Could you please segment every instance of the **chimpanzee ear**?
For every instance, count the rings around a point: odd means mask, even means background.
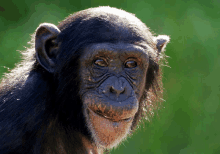
[[[60,32],[60,30],[55,25],[48,23],[43,23],[37,28],[35,38],[35,45],[36,55],[37,59],[41,66],[47,70],[49,72],[54,72],[55,68],[55,64],[56,58],[58,54],[58,44],[57,37]]]
[[[163,53],[166,46],[168,42],[169,44],[170,38],[170,37],[166,35],[160,35],[154,38],[155,43],[156,41],[156,46],[158,50],[158,56],[162,51]]]

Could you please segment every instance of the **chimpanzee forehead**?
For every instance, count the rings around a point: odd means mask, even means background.
[[[92,52],[107,51],[111,51],[112,53],[112,54],[125,51],[128,52],[138,52],[147,54],[145,49],[140,46],[132,44],[121,42],[117,42],[119,43],[99,43],[91,44],[90,46],[86,47],[86,50],[90,50]]]
[[[143,48],[137,45],[120,42],[116,43],[118,44],[110,43],[103,43],[93,44],[88,47],[85,48],[81,57],[84,60],[94,59],[96,57],[103,57],[111,59],[120,58],[123,62],[126,58],[131,57],[137,57],[143,61],[147,61],[145,60],[148,59],[148,49],[150,52],[151,48],[150,47],[146,49]]]

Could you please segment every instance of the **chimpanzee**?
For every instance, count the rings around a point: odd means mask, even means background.
[[[41,23],[32,39],[32,47],[26,50],[23,54],[23,61],[16,66],[11,72],[6,74],[0,85],[0,154],[50,154],[98,154],[103,153],[105,149],[110,149],[116,146],[130,134],[136,127],[139,121],[144,118],[146,112],[150,111],[150,106],[160,97],[162,92],[161,73],[161,59],[165,59],[164,48],[169,41],[169,37],[165,35],[154,36],[146,26],[137,18],[132,14],[122,10],[110,7],[99,7],[83,10],[71,15],[61,22],[57,26],[47,23]]]

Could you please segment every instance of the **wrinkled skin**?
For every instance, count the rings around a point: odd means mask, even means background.
[[[149,102],[153,102],[158,96],[155,94],[161,92],[160,85],[161,80],[159,60],[164,58],[164,49],[169,41],[169,37],[164,35],[153,36],[147,27],[137,18],[134,15],[119,9],[108,7],[99,7],[81,11],[69,16],[57,26],[47,23],[43,23],[36,29],[34,47],[28,50],[23,62],[4,78],[0,86],[0,135],[0,150],[3,153],[12,153],[57,154],[78,153],[99,154],[103,153],[104,149],[110,149],[118,145],[128,135],[132,133],[139,121],[143,116]]]

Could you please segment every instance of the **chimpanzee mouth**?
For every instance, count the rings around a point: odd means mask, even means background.
[[[93,114],[95,114],[100,117],[107,119],[110,121],[115,122],[129,122],[134,118],[132,117],[123,119],[115,118],[110,117],[105,115],[100,112],[102,111],[93,111],[92,109],[88,108],[89,112],[93,112]]]

